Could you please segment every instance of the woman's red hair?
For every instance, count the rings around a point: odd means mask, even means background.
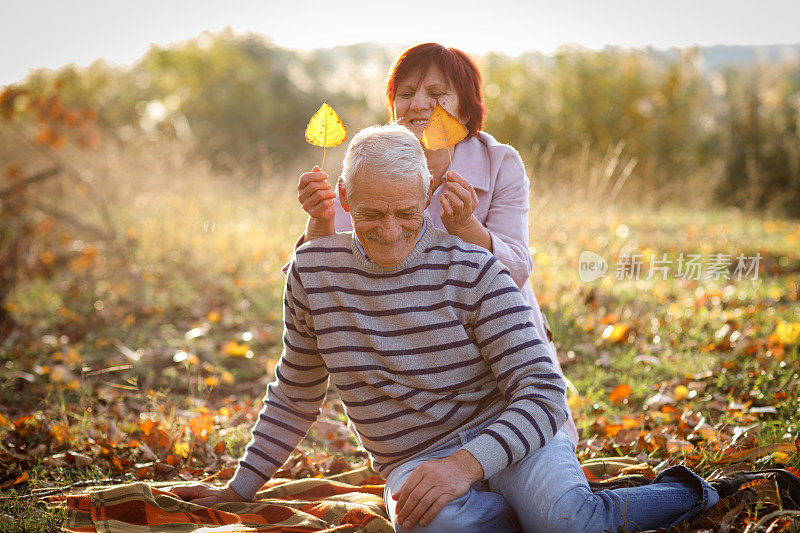
[[[485,111],[481,89],[482,79],[476,64],[467,54],[455,48],[447,48],[437,43],[425,43],[409,48],[401,53],[390,66],[386,82],[386,94],[389,105],[391,119],[395,120],[393,104],[399,84],[411,75],[424,74],[432,65],[436,65],[441,71],[445,78],[458,95],[459,101],[458,115],[466,121],[466,126],[470,137],[475,135],[482,129]]]

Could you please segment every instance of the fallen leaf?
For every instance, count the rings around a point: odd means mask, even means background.
[[[687,441],[673,438],[674,439],[668,439],[666,443],[666,450],[671,454],[679,453],[686,454],[690,453],[696,448],[693,444]]]
[[[189,443],[182,443],[176,442],[173,447],[173,451],[175,454],[184,458],[188,457],[191,447]]]
[[[149,418],[145,418],[139,425],[140,430],[141,429],[145,436],[148,436],[156,425],[156,424],[153,420]]]
[[[609,395],[609,400],[616,404],[620,404],[632,393],[632,389],[629,385],[625,384],[620,384],[611,391]]]
[[[788,453],[781,451],[777,451],[772,454],[772,459],[773,463],[783,465],[788,464],[790,460],[790,457]]]
[[[616,323],[618,324],[609,325],[605,328],[602,334],[603,338],[611,342],[617,343],[622,342],[627,339],[627,336],[630,330],[630,326],[625,323]]]
[[[791,345],[797,343],[800,339],[800,322],[786,322],[781,320],[777,323],[775,334],[779,342],[785,345]]]
[[[226,355],[238,357],[246,357],[250,347],[246,344],[241,344],[234,340],[228,342],[224,345],[223,350]]]
[[[189,420],[189,428],[190,426],[194,438],[202,442],[206,442],[208,439],[213,428],[214,417],[209,414],[205,413]]]
[[[736,463],[759,458],[779,452],[790,453],[794,448],[792,444],[784,443],[775,443],[755,448],[732,452],[728,451],[720,461],[722,463]]]
[[[673,391],[675,400],[681,400],[686,399],[689,395],[689,390],[686,386],[682,385],[677,385]]]
[[[29,478],[28,472],[26,471],[17,477],[11,480],[7,481],[0,485],[0,489],[4,489],[12,486],[26,482]]]
[[[468,133],[466,127],[462,124],[452,115],[448,112],[437,102],[435,109],[429,118],[426,126],[423,132],[422,142],[425,147],[430,150],[438,150],[452,147],[466,137]]]

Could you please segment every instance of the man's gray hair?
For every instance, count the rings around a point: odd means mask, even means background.
[[[427,196],[432,177],[427,165],[425,154],[417,137],[407,127],[394,123],[381,126],[374,126],[363,129],[356,134],[351,141],[344,156],[343,167],[340,179],[347,197],[352,198],[357,177],[362,178],[371,175],[378,175],[391,181],[420,180],[423,192]]]

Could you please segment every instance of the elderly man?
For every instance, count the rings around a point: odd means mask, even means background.
[[[683,467],[674,467],[649,486],[591,493],[562,424],[566,420],[565,389],[530,321],[530,311],[505,267],[485,250],[438,230],[422,215],[430,198],[430,177],[418,139],[403,126],[389,125],[365,129],[354,137],[346,154],[338,190],[342,205],[351,214],[354,232],[321,238],[299,247],[286,277],[284,351],[276,369],[276,380],[269,385],[261,412],[236,473],[225,488],[197,486],[174,489],[180,496],[202,504],[250,499],[279,468],[316,420],[330,381],[340,397],[375,470],[386,479],[386,505],[397,531],[418,528],[434,532],[455,531],[573,531],[654,528],[670,524],[718,501],[717,492]]]

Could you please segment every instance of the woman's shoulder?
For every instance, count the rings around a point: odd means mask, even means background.
[[[472,183],[475,188],[488,190],[493,182],[498,179],[499,175],[508,172],[515,174],[524,173],[524,166],[518,153],[512,146],[498,142],[493,136],[485,132],[479,132],[474,136],[461,142],[456,149],[452,164],[454,169],[462,169],[462,175]]]
[[[510,153],[519,156],[517,150],[511,145],[500,142],[490,134],[484,131],[479,131],[473,138],[485,146],[487,150],[499,153]]]
[[[488,161],[491,168],[498,169],[502,163],[510,163],[515,166],[519,165],[524,167],[521,157],[518,152],[513,146],[500,142],[487,132],[479,132],[469,140],[471,144],[466,151],[471,152],[472,157],[476,156],[479,151]]]
[[[492,181],[500,179],[504,176],[509,176],[515,178],[526,175],[524,164],[521,157],[518,152],[513,146],[499,142],[491,134],[484,132],[480,132],[470,140],[473,140],[481,146],[481,150],[484,154],[486,167],[490,176],[492,176]]]

